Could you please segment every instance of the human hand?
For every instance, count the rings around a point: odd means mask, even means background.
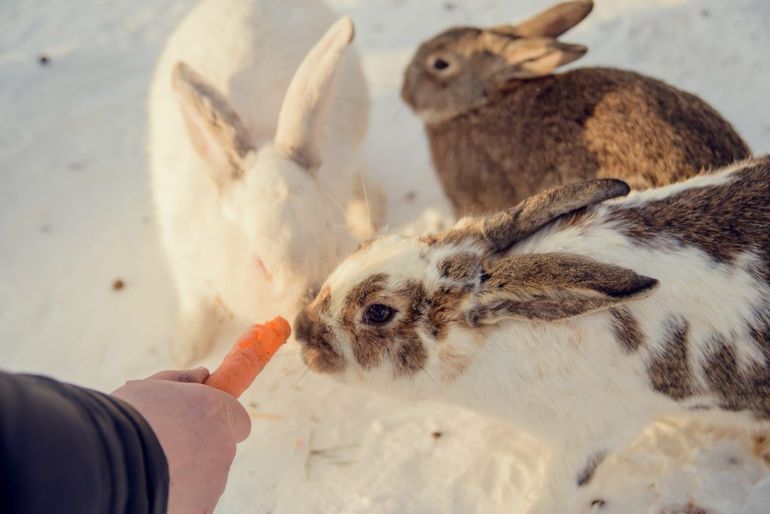
[[[225,487],[228,473],[236,452],[236,444],[247,437],[251,428],[251,421],[245,410],[237,400],[228,394],[202,384],[210,374],[204,367],[185,371],[164,371],[142,380],[129,381],[111,394],[128,403],[140,412],[154,431],[164,451],[168,463],[170,476],[168,514],[212,513]]]

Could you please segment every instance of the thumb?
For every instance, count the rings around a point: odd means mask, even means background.
[[[247,438],[251,430],[251,419],[246,410],[240,402],[229,394],[214,389],[219,396],[224,410],[224,414],[231,429],[233,437],[237,443],[241,442]]]
[[[191,370],[168,370],[159,372],[147,378],[147,379],[160,380],[164,380],[176,382],[191,383],[203,383],[208,378],[210,373],[206,367],[199,367]]]

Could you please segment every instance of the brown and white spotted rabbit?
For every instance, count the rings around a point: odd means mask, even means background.
[[[770,428],[770,156],[664,187],[633,193],[622,180],[602,179],[570,184],[540,193],[501,213],[461,220],[454,229],[424,237],[383,236],[344,260],[324,283],[317,297],[297,317],[294,328],[307,367],[340,380],[409,399],[422,398],[448,401],[510,421],[553,446],[553,455],[545,481],[552,490],[535,512],[551,514],[576,513],[578,487],[587,484],[603,457],[630,442],[648,422],[661,416],[683,414],[741,423],[753,428]]]
[[[590,0],[579,0],[559,4],[522,23],[485,29],[466,27],[449,29],[421,45],[406,70],[402,91],[403,99],[425,123],[434,166],[457,215],[496,212],[546,188],[591,178],[614,177],[623,179],[634,189],[656,187],[686,179],[705,169],[717,168],[748,157],[751,151],[729,123],[700,98],[654,79],[624,70],[608,68],[584,68],[553,75],[554,70],[583,56],[588,48],[555,39],[586,17],[594,6]]]

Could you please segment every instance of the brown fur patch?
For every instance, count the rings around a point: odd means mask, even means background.
[[[421,283],[411,280],[391,294],[386,291],[387,275],[378,274],[370,277],[353,288],[346,297],[342,317],[342,326],[347,332],[351,341],[354,358],[363,369],[370,369],[380,365],[386,358],[392,360],[395,376],[404,376],[412,374],[423,368],[427,358],[427,353],[417,332],[418,327],[426,302],[426,293]],[[383,326],[367,325],[359,322],[355,319],[361,309],[372,303],[380,302],[388,305],[400,311],[395,320]]]
[[[452,245],[458,245],[469,240],[483,242],[483,237],[480,232],[480,222],[459,228],[453,228],[441,233],[424,235],[418,238],[419,242],[429,246]]]
[[[346,296],[344,303],[345,305],[345,310],[343,313],[343,317],[346,321],[350,321],[357,310],[367,304],[370,299],[382,292],[388,279],[388,275],[383,273],[378,273],[369,277],[351,289]]]
[[[577,474],[576,481],[578,487],[582,487],[588,484],[593,477],[596,470],[606,457],[607,452],[603,450],[595,453],[589,457],[583,469]]]
[[[561,294],[557,291],[552,291],[541,295],[536,293],[522,295],[521,299],[514,300],[508,299],[493,301],[485,305],[473,308],[468,314],[467,319],[471,326],[494,323],[507,319],[522,319],[546,321],[556,321],[570,318],[582,314],[597,311],[606,307],[607,303],[603,298],[587,296],[572,296],[568,294]]]
[[[716,333],[712,338],[709,346],[714,349],[707,359],[703,369],[709,389],[717,394],[721,408],[734,411],[749,410],[761,419],[770,419],[770,361],[762,365],[756,364],[744,370],[740,369],[734,349],[722,335]],[[763,336],[761,328],[758,330],[752,327],[751,331],[755,340],[763,351],[766,359],[770,356],[768,345],[768,329]]]
[[[628,308],[624,307],[613,308],[609,311],[611,319],[612,328],[616,339],[627,353],[631,353],[637,351],[644,343],[644,337],[638,322]]]
[[[706,510],[690,502],[688,504],[680,508],[668,509],[660,511],[660,514],[709,514]]]
[[[754,454],[760,458],[770,467],[770,438],[766,435],[759,435],[754,437],[754,446],[753,450]]]
[[[217,169],[219,174],[213,177],[221,189],[228,181],[237,180],[243,177],[244,173],[241,163],[248,153],[253,150],[248,131],[237,114],[232,108],[224,96],[204,80],[200,75],[184,62],[177,62],[172,73],[172,84],[181,101],[183,118],[192,142],[199,154],[210,161],[216,151],[223,151],[228,159],[226,174]],[[210,149],[207,138],[211,138],[220,148],[214,150]],[[201,134],[201,130],[205,131],[207,135]]]
[[[750,252],[758,256],[763,264],[752,267],[753,274],[766,283],[770,283],[770,192],[770,157],[748,162],[744,168],[733,172],[732,179],[728,184],[688,189],[662,199],[630,207],[613,206],[609,209],[608,220],[617,221],[619,229],[627,236],[641,243],[660,246],[672,245],[697,247],[719,263],[731,263],[738,254]]]
[[[426,292],[422,284],[417,281],[410,281],[397,291],[397,296],[403,299],[406,306],[405,312],[394,331],[395,339],[399,344],[394,356],[394,367],[396,375],[410,375],[422,369],[427,361],[427,353],[418,334],[418,326],[426,307]]]
[[[416,333],[410,334],[400,340],[400,344],[394,356],[394,367],[396,376],[406,376],[411,375],[424,368],[427,358],[427,353],[422,343]]]
[[[321,315],[326,315],[330,314],[331,296],[331,289],[327,286],[325,286],[316,297],[313,302],[309,304],[307,308],[314,309]]]
[[[591,12],[594,4],[590,1],[574,1],[560,3],[514,25],[505,25],[490,29],[500,34],[508,34],[519,37],[539,37],[556,38],[579,23]]]
[[[386,329],[375,327],[362,327],[354,332],[351,338],[353,354],[354,358],[363,369],[371,369],[380,365],[391,344],[392,332]]]
[[[501,252],[506,250],[516,243],[526,238],[560,217],[599,203],[605,200],[627,195],[629,191],[628,185],[617,179],[601,179],[575,183],[549,189],[530,197],[511,208],[488,217],[481,223],[481,232],[494,251]]]
[[[560,228],[564,229],[577,226],[585,225],[589,220],[594,218],[594,210],[590,209],[587,207],[583,207],[564,215],[559,218]]]
[[[698,405],[694,405],[687,407],[687,410],[694,412],[703,411],[708,411],[713,409],[715,407],[713,407],[709,405],[701,404],[696,404]]]
[[[438,267],[441,276],[463,285],[473,285],[477,280],[481,274],[481,262],[479,257],[472,253],[459,253],[448,257],[441,262]]]
[[[348,332],[351,341],[354,358],[362,368],[369,369],[379,365],[382,359],[384,347],[381,342],[386,333],[382,327],[367,327],[359,328],[355,319],[361,309],[384,290],[389,276],[381,273],[369,277],[351,289],[345,297],[341,321],[342,327]]]
[[[546,77],[510,82],[502,89],[475,90],[459,80],[466,77],[462,74],[456,79],[457,87],[468,91],[457,98],[471,105],[482,104],[446,121],[426,126],[434,167],[457,215],[492,213],[508,208],[527,197],[550,187],[599,177],[616,177],[627,181],[635,190],[666,185],[750,156],[749,148],[727,121],[702,100],[660,81],[628,71],[602,68],[584,68]],[[444,90],[451,91],[453,84],[438,85],[423,80],[411,87],[427,91],[423,97],[429,103],[441,97]],[[488,72],[470,66],[465,72],[478,78]],[[431,105],[435,109],[459,110],[460,106]],[[420,96],[415,92],[406,97]]]
[[[765,359],[765,365],[762,367],[756,367],[750,378],[753,401],[752,410],[761,418],[770,420],[770,302],[764,304],[764,310],[757,309],[754,314],[754,319],[750,325],[750,331],[751,335],[761,350]]]
[[[680,400],[693,394],[693,381],[688,359],[688,335],[689,325],[686,320],[671,317],[665,321],[665,339],[662,352],[654,356],[648,364],[648,373],[653,389],[676,400]]]
[[[441,380],[445,383],[451,383],[459,377],[471,363],[471,359],[466,355],[459,352],[450,346],[446,345],[441,345],[438,351],[438,357],[440,362],[441,376]]]
[[[342,371],[346,364],[344,357],[333,348],[331,341],[333,334],[329,326],[320,319],[317,305],[322,304],[323,301],[315,303],[317,307],[302,309],[294,321],[294,333],[296,340],[302,345],[302,359],[310,369],[320,373],[330,373]]]
[[[448,333],[449,326],[454,323],[463,321],[463,313],[460,312],[460,307],[463,301],[470,293],[460,288],[452,287],[442,287],[428,298],[428,309],[426,317],[426,324],[432,336],[438,341],[443,340]]]
[[[407,315],[405,317],[410,325],[418,322],[426,307],[427,294],[424,287],[421,282],[414,280],[410,280],[397,291],[397,295],[405,300],[408,307]]]
[[[475,296],[476,307],[469,313],[468,321],[473,325],[493,322],[506,318],[519,318],[552,321],[571,317],[606,308],[645,294],[658,285],[656,280],[638,275],[630,270],[616,266],[598,262],[582,256],[570,254],[549,253],[516,255],[495,261],[484,271],[489,277]]]
[[[708,345],[716,349],[709,356],[704,367],[704,372],[707,384],[711,390],[715,391],[720,396],[720,407],[730,410],[740,410],[740,398],[747,393],[744,381],[740,374],[739,368],[734,349],[727,342],[721,334],[714,334]]]
[[[641,289],[646,289],[655,285],[657,281],[647,277],[643,277],[626,268],[604,263],[576,254],[550,253],[515,255],[495,261],[487,271],[490,277],[485,284],[485,290],[491,292],[497,290],[515,287],[530,286],[541,288],[554,287],[592,290],[610,297],[621,298],[637,293]]]

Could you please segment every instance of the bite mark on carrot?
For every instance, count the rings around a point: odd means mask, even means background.
[[[282,317],[278,317],[264,324],[256,324],[238,340],[217,369],[206,379],[205,384],[228,393],[237,398],[245,391],[277,351],[288,339],[291,333],[290,324]]]

